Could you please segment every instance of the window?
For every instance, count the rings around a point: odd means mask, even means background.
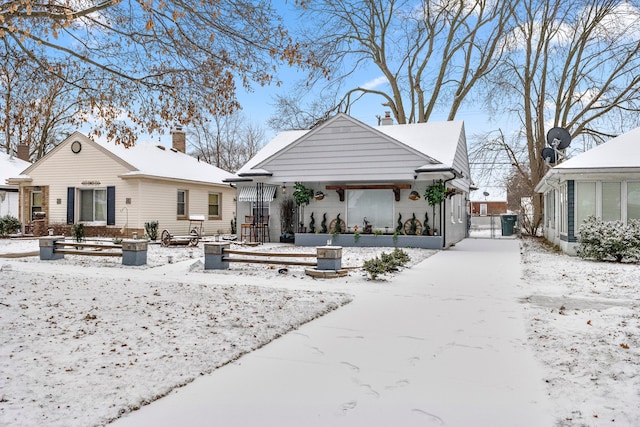
[[[545,202],[544,200],[545,206],[545,215],[547,226],[548,228],[553,229],[556,227],[555,221],[556,217],[556,190],[551,190],[546,193]]]
[[[602,182],[602,221],[617,221],[621,220],[621,182]]]
[[[559,211],[560,217],[560,232],[566,234],[568,229],[567,205],[568,197],[568,185],[565,181],[561,186],[559,194],[560,198],[559,206],[560,212]]]
[[[596,182],[576,182],[576,188],[577,192],[576,197],[576,230],[579,230],[580,225],[584,222],[584,220],[590,216],[596,216]]]
[[[221,218],[221,193],[208,193],[208,217],[214,217]]]
[[[186,190],[177,190],[177,216],[180,217],[186,217],[188,213],[187,209],[188,197],[188,191]]]
[[[347,226],[352,227],[356,225],[360,228],[363,226],[365,216],[372,227],[380,229],[387,227],[391,229],[395,229],[394,214],[394,195],[392,190],[347,190],[347,222]]]
[[[640,182],[627,182],[627,219],[640,219]]]
[[[42,212],[43,198],[43,193],[40,191],[35,191],[31,193],[31,218],[32,220],[37,219],[36,217],[36,213],[38,212]]]
[[[480,203],[480,216],[487,216],[487,205],[486,203],[482,203],[481,205]]]
[[[79,189],[80,201],[80,222],[107,222],[107,189]]]

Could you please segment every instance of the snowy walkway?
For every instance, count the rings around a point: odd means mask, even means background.
[[[525,326],[518,298],[527,293],[521,288],[519,242],[514,240],[467,239],[451,249],[437,254],[395,277],[384,287],[358,288],[353,303],[310,323],[165,397],[114,422],[113,427],[196,425],[252,426],[265,425],[292,426],[549,426],[553,424],[545,394],[541,371],[526,343]]]

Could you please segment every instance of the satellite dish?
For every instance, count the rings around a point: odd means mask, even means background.
[[[556,150],[547,147],[542,150],[542,158],[546,161],[544,162],[552,163],[552,164],[557,162]]]
[[[553,127],[547,134],[547,141],[548,145],[558,150],[562,150],[568,148],[571,141],[571,137],[569,133],[566,129],[559,127]]]
[[[483,194],[486,198],[487,197],[490,195],[489,192],[485,191],[484,190]]]

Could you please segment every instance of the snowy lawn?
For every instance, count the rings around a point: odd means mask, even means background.
[[[364,273],[356,268],[385,249],[345,248],[343,266],[353,267],[349,277],[320,282],[305,276],[302,267],[291,267],[285,275],[278,273],[277,266],[232,264],[230,271],[202,272],[202,248],[162,248],[154,245],[149,248],[149,266],[121,267],[119,258],[67,257],[63,260],[42,262],[36,257],[0,259],[0,425],[33,426],[81,426],[102,425],[121,414],[153,400],[311,320],[350,301],[350,288],[361,286],[389,286],[367,281]],[[590,262],[556,253],[531,238],[522,240],[523,308],[530,344],[545,373],[544,379],[558,426],[640,426],[640,265]],[[37,251],[37,241],[0,241],[0,253]],[[314,252],[314,248],[296,248],[272,244],[254,250]],[[434,251],[408,250],[414,264],[431,255]],[[327,288],[342,292],[318,291]]]
[[[303,267],[291,267],[286,274],[279,274],[275,265],[233,264],[230,271],[203,271],[202,260],[203,244],[195,248],[149,246],[148,266],[122,267],[120,257],[65,256],[64,260],[40,261],[37,256],[0,259],[0,426],[82,426],[103,425],[125,413],[150,402],[259,347],[287,332],[350,301],[352,297],[344,293],[291,289],[290,283],[302,281],[315,288],[321,282],[304,275]],[[0,254],[38,251],[38,240],[5,240],[0,240]],[[380,252],[376,249],[345,249],[343,267],[357,267]],[[290,251],[315,253],[315,248],[299,248],[274,244],[251,249],[263,251]],[[341,283],[366,282],[364,272],[355,270]],[[414,263],[432,255],[434,251],[408,250]]]
[[[554,406],[558,426],[640,426],[640,265],[593,262],[557,253],[533,239],[525,239],[522,244],[523,275],[524,285],[530,296],[526,300],[529,342],[543,366],[548,391]]]

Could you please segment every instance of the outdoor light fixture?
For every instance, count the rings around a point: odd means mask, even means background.
[[[421,197],[419,193],[416,191],[414,190],[410,192],[409,199],[412,200],[419,200]]]
[[[283,183],[282,187],[281,185],[282,193],[285,194],[286,192],[286,183]]]

